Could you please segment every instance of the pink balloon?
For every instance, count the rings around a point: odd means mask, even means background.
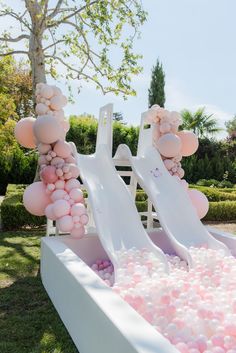
[[[70,168],[69,172],[71,173],[72,178],[73,178],[77,179],[80,173],[79,169],[76,165],[72,164],[71,163]]]
[[[39,115],[45,115],[48,111],[48,106],[42,103],[38,103],[35,108],[36,114]]]
[[[162,162],[164,162],[165,166],[168,170],[172,169],[175,165],[175,163],[170,159],[166,159]]]
[[[53,159],[52,157],[51,164],[52,165],[64,164],[64,159],[60,157],[54,157]]]
[[[71,178],[73,179],[68,180],[65,185],[65,190],[68,192],[74,188],[80,188],[80,183],[77,179]]]
[[[38,146],[38,150],[40,154],[47,154],[50,150],[51,152],[51,146],[50,144],[46,144],[40,143]]]
[[[46,84],[41,88],[40,93],[40,95],[44,98],[49,99],[53,96],[54,92],[53,87]]]
[[[48,164],[48,162],[45,155],[41,155],[40,157],[39,155],[38,163],[40,166]]]
[[[84,227],[79,227],[81,228],[73,228],[70,234],[71,234],[72,237],[79,238],[79,239],[83,237],[85,233],[85,231]]]
[[[76,162],[75,158],[71,155],[69,157],[65,159],[66,163],[75,164]]]
[[[51,165],[44,167],[40,174],[40,176],[44,183],[53,183],[57,181],[58,179],[57,175],[56,174],[56,168],[53,166],[49,166]]]
[[[53,211],[53,204],[49,204],[46,208],[45,210],[45,214],[48,219],[52,220],[56,220],[56,217]]]
[[[202,219],[207,213],[209,209],[209,203],[207,197],[201,192],[195,189],[190,189],[189,188],[188,193],[193,205],[195,208],[200,219]]]
[[[71,148],[70,144],[65,141],[59,140],[55,145],[53,149],[53,150],[57,155],[59,157],[64,158],[62,159],[68,158],[71,154]]]
[[[55,142],[59,139],[62,132],[62,128],[61,126],[53,116],[48,115],[44,115],[38,117],[33,127],[33,130],[36,137],[39,142],[47,144],[51,144]]]
[[[63,198],[68,195],[66,191],[62,189],[58,189],[54,191],[51,195],[51,199],[54,203],[57,200],[65,199]]]
[[[171,125],[169,123],[165,122],[164,122],[160,124],[160,132],[163,133],[169,133],[171,129]]]
[[[61,95],[57,95],[57,96],[52,97],[50,101],[50,105],[51,109],[56,110],[60,110],[67,104],[67,100],[65,96]]]
[[[57,110],[59,111],[54,111],[53,114],[56,119],[58,119],[58,121],[62,122],[65,118],[64,111],[62,110]]]
[[[86,225],[87,224],[89,219],[87,214],[83,214],[82,216],[81,214],[80,221],[82,225]]]
[[[68,215],[66,215],[62,217],[57,220],[57,224],[60,231],[65,232],[69,232],[73,229],[74,225],[73,221],[72,216]]]
[[[71,198],[75,201],[80,203],[81,202],[83,201],[83,193],[80,189],[76,188],[75,188],[71,190],[69,194],[70,198]]]
[[[162,155],[165,157],[169,158],[174,157],[180,153],[181,147],[181,141],[179,137],[178,136],[171,133],[168,133],[160,137],[156,144],[157,148],[161,154]]]
[[[185,174],[184,169],[180,167],[181,168],[178,168],[177,172],[180,178],[182,179],[183,178]]]
[[[58,95],[62,95],[62,93],[61,89],[56,86],[52,85],[54,86],[50,86],[53,88],[53,95],[56,95],[54,96]]]
[[[84,205],[85,204],[79,203],[74,204],[71,208],[71,215],[74,216],[83,216],[81,215],[86,214],[86,209]]]
[[[53,204],[53,211],[56,217],[59,218],[63,216],[68,215],[70,212],[70,205],[68,201],[64,200],[56,200]]]
[[[36,120],[36,119],[32,117],[28,117],[22,119],[18,121],[16,125],[15,124],[14,133],[15,137],[19,144],[27,148],[35,148],[36,146],[35,142],[36,142],[35,136],[33,131]]]
[[[68,132],[70,128],[70,124],[67,120],[63,120],[61,123],[61,124],[63,128],[66,133]]]
[[[191,155],[195,153],[197,151],[199,144],[198,138],[193,132],[183,130],[185,131],[181,131],[177,134],[181,140],[182,147],[181,148],[181,154],[186,157]]]
[[[65,185],[65,181],[63,180],[57,180],[55,183],[56,190],[57,189],[64,189]]]
[[[45,209],[51,202],[49,195],[46,192],[46,186],[43,182],[39,181],[41,182],[35,182],[27,187],[24,192],[23,199],[23,203],[28,212],[29,212],[34,215],[39,216],[43,216],[45,213]]]

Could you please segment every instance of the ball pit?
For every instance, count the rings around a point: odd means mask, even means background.
[[[171,269],[170,274],[165,274],[162,264],[150,253],[145,248],[141,251],[134,248],[128,251],[119,251],[120,266],[116,275],[116,282],[113,284],[114,278],[113,266],[109,260],[99,260],[90,267],[110,286],[114,286],[113,290],[117,293],[145,318],[156,330],[162,334],[182,353],[236,353],[236,259],[231,256],[226,257],[221,250],[217,251],[203,248],[189,248],[196,265],[194,269],[188,269],[186,263],[176,256],[166,255]]]

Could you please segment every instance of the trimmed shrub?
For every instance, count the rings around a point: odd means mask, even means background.
[[[236,192],[225,192],[225,189],[222,190],[224,191],[217,189],[219,188],[213,188],[200,186],[194,185],[190,185],[190,188],[193,188],[198,190],[204,193],[210,202],[211,201],[215,202],[222,201],[236,201]],[[236,191],[235,188],[234,190]]]
[[[209,210],[207,214],[203,220],[206,221],[221,221],[225,222],[230,221],[236,221],[236,202],[234,201],[222,201],[220,202],[210,202],[210,205]]]

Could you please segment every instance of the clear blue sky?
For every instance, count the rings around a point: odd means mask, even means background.
[[[131,124],[139,125],[141,111],[147,110],[147,101],[151,70],[158,57],[162,61],[166,77],[166,109],[179,110],[186,108],[193,110],[200,106],[206,106],[209,113],[214,113],[222,127],[224,121],[232,117],[236,112],[236,92],[235,88],[236,72],[236,23],[235,19],[236,9],[236,0],[143,0],[143,4],[149,14],[147,21],[141,30],[142,34],[141,39],[136,42],[136,50],[143,55],[142,65],[144,69],[142,74],[134,79],[133,86],[137,92],[137,96],[130,98],[126,101],[112,95],[102,96],[93,86],[86,84],[79,96],[75,96],[76,103],[65,108],[68,114],[79,114],[85,112],[97,115],[99,107],[109,102],[113,102],[115,106],[114,110],[122,112],[126,121]],[[0,27],[4,28],[6,22],[2,20]],[[73,82],[72,86],[76,88],[76,82]]]

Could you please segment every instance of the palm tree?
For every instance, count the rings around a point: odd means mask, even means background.
[[[213,114],[209,114],[209,116],[205,111],[205,107],[201,107],[203,108],[199,108],[196,112],[192,113],[192,112],[186,109],[181,112],[181,117],[182,115],[183,122],[181,126],[182,129],[190,130],[200,137],[205,137],[208,135],[214,135],[223,130],[218,126],[217,119],[213,118]]]

